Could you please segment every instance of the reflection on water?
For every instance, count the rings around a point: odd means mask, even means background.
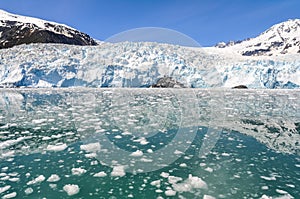
[[[300,106],[299,102],[300,91],[294,90],[217,90],[179,89],[78,89],[33,90],[3,90],[0,94],[0,195],[5,197],[14,196],[18,198],[65,198],[69,195],[85,198],[142,198],[174,197],[179,198],[263,198],[284,196],[288,198],[295,198],[299,195],[300,163]]]

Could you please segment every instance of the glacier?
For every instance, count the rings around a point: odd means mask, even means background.
[[[300,58],[299,54],[288,54],[272,56],[263,56],[255,57],[243,56],[229,49],[225,49],[212,47],[198,48],[150,42],[132,42],[114,43],[102,42],[97,46],[77,46],[61,44],[32,44],[16,46],[12,48],[0,50],[0,87],[29,87],[33,88],[64,87],[149,87],[157,82],[158,79],[164,77],[170,77],[190,88],[211,88],[220,87],[229,88],[239,85],[245,85],[249,88],[266,88],[270,89],[281,88],[287,88],[291,89],[300,87]]]

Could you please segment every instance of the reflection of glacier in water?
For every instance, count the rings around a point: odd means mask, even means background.
[[[29,90],[3,90],[0,99],[0,148],[1,152],[0,195],[15,194],[20,197],[25,194],[29,198],[36,196],[50,196],[63,198],[72,193],[79,197],[89,196],[93,198],[126,197],[139,197],[151,195],[155,198],[176,195],[176,197],[197,198],[212,196],[218,198],[229,198],[283,196],[290,198],[299,196],[298,180],[300,176],[299,169],[300,165],[299,152],[300,105],[298,101],[300,92],[296,90],[223,90],[141,89],[77,89]],[[65,187],[68,183],[75,186]]]

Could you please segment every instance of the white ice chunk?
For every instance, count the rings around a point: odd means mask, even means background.
[[[63,189],[66,193],[67,191],[68,196],[71,196],[79,193],[80,189],[78,185],[70,184],[68,184],[64,186]]]
[[[170,174],[165,172],[163,172],[159,175],[164,178],[168,178]]]
[[[113,169],[112,173],[111,171],[111,176],[113,176],[118,177],[116,176],[121,177],[126,175],[124,168],[124,166],[120,165],[116,166],[114,166]]]
[[[30,188],[26,188],[24,192],[27,196],[28,195],[32,193],[33,193],[33,189],[29,187]]]
[[[200,178],[196,176],[192,176],[190,173],[188,179],[181,183],[175,184],[172,185],[174,190],[180,192],[189,192],[193,190],[194,189],[207,189],[207,185],[205,181],[204,181]]]
[[[104,171],[100,171],[102,172],[99,172],[93,175],[93,177],[106,177],[107,175]]]
[[[72,168],[71,172],[72,170],[72,175],[75,175],[80,176],[85,173],[86,173],[86,170],[81,168]]]
[[[168,182],[171,184],[176,184],[178,182],[183,180],[181,177],[171,176],[168,177]]]
[[[80,149],[85,151],[87,152],[91,152],[89,153],[93,152],[97,152],[100,151],[101,145],[100,147],[100,143],[96,142],[97,143],[91,143],[84,145],[82,145],[81,144]]]
[[[43,182],[45,179],[46,178],[42,175],[41,175],[36,178],[28,182],[27,185],[31,185]]]
[[[17,193],[16,192],[12,192],[12,193],[7,194],[2,197],[2,199],[8,199],[13,198],[17,196]]]
[[[171,190],[166,190],[165,193],[166,196],[175,196],[176,195],[176,191],[169,189]]]
[[[131,153],[130,156],[137,157],[143,156],[143,152],[139,150],[136,151]]]
[[[205,195],[204,194],[203,199],[215,199],[215,197],[209,195]]]
[[[60,178],[57,174],[53,174],[46,180],[49,182],[56,182],[60,180]]]
[[[47,151],[62,151],[66,149],[67,147],[67,145],[65,144],[61,144],[59,145],[48,145],[47,147]]]
[[[260,176],[260,178],[261,178],[268,181],[275,181],[276,179],[276,177],[272,176],[273,177]]]
[[[0,194],[10,189],[12,187],[10,185],[6,185],[8,186],[0,187]]]
[[[150,184],[153,186],[155,186],[160,187],[161,181],[159,180],[154,180],[156,181],[152,181]]]

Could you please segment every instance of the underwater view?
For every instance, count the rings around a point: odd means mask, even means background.
[[[183,89],[125,89],[61,88],[59,89],[2,89],[0,96],[0,194],[2,198],[165,198],[201,198],[205,199],[224,198],[300,198],[300,115],[300,90],[265,90]]]

